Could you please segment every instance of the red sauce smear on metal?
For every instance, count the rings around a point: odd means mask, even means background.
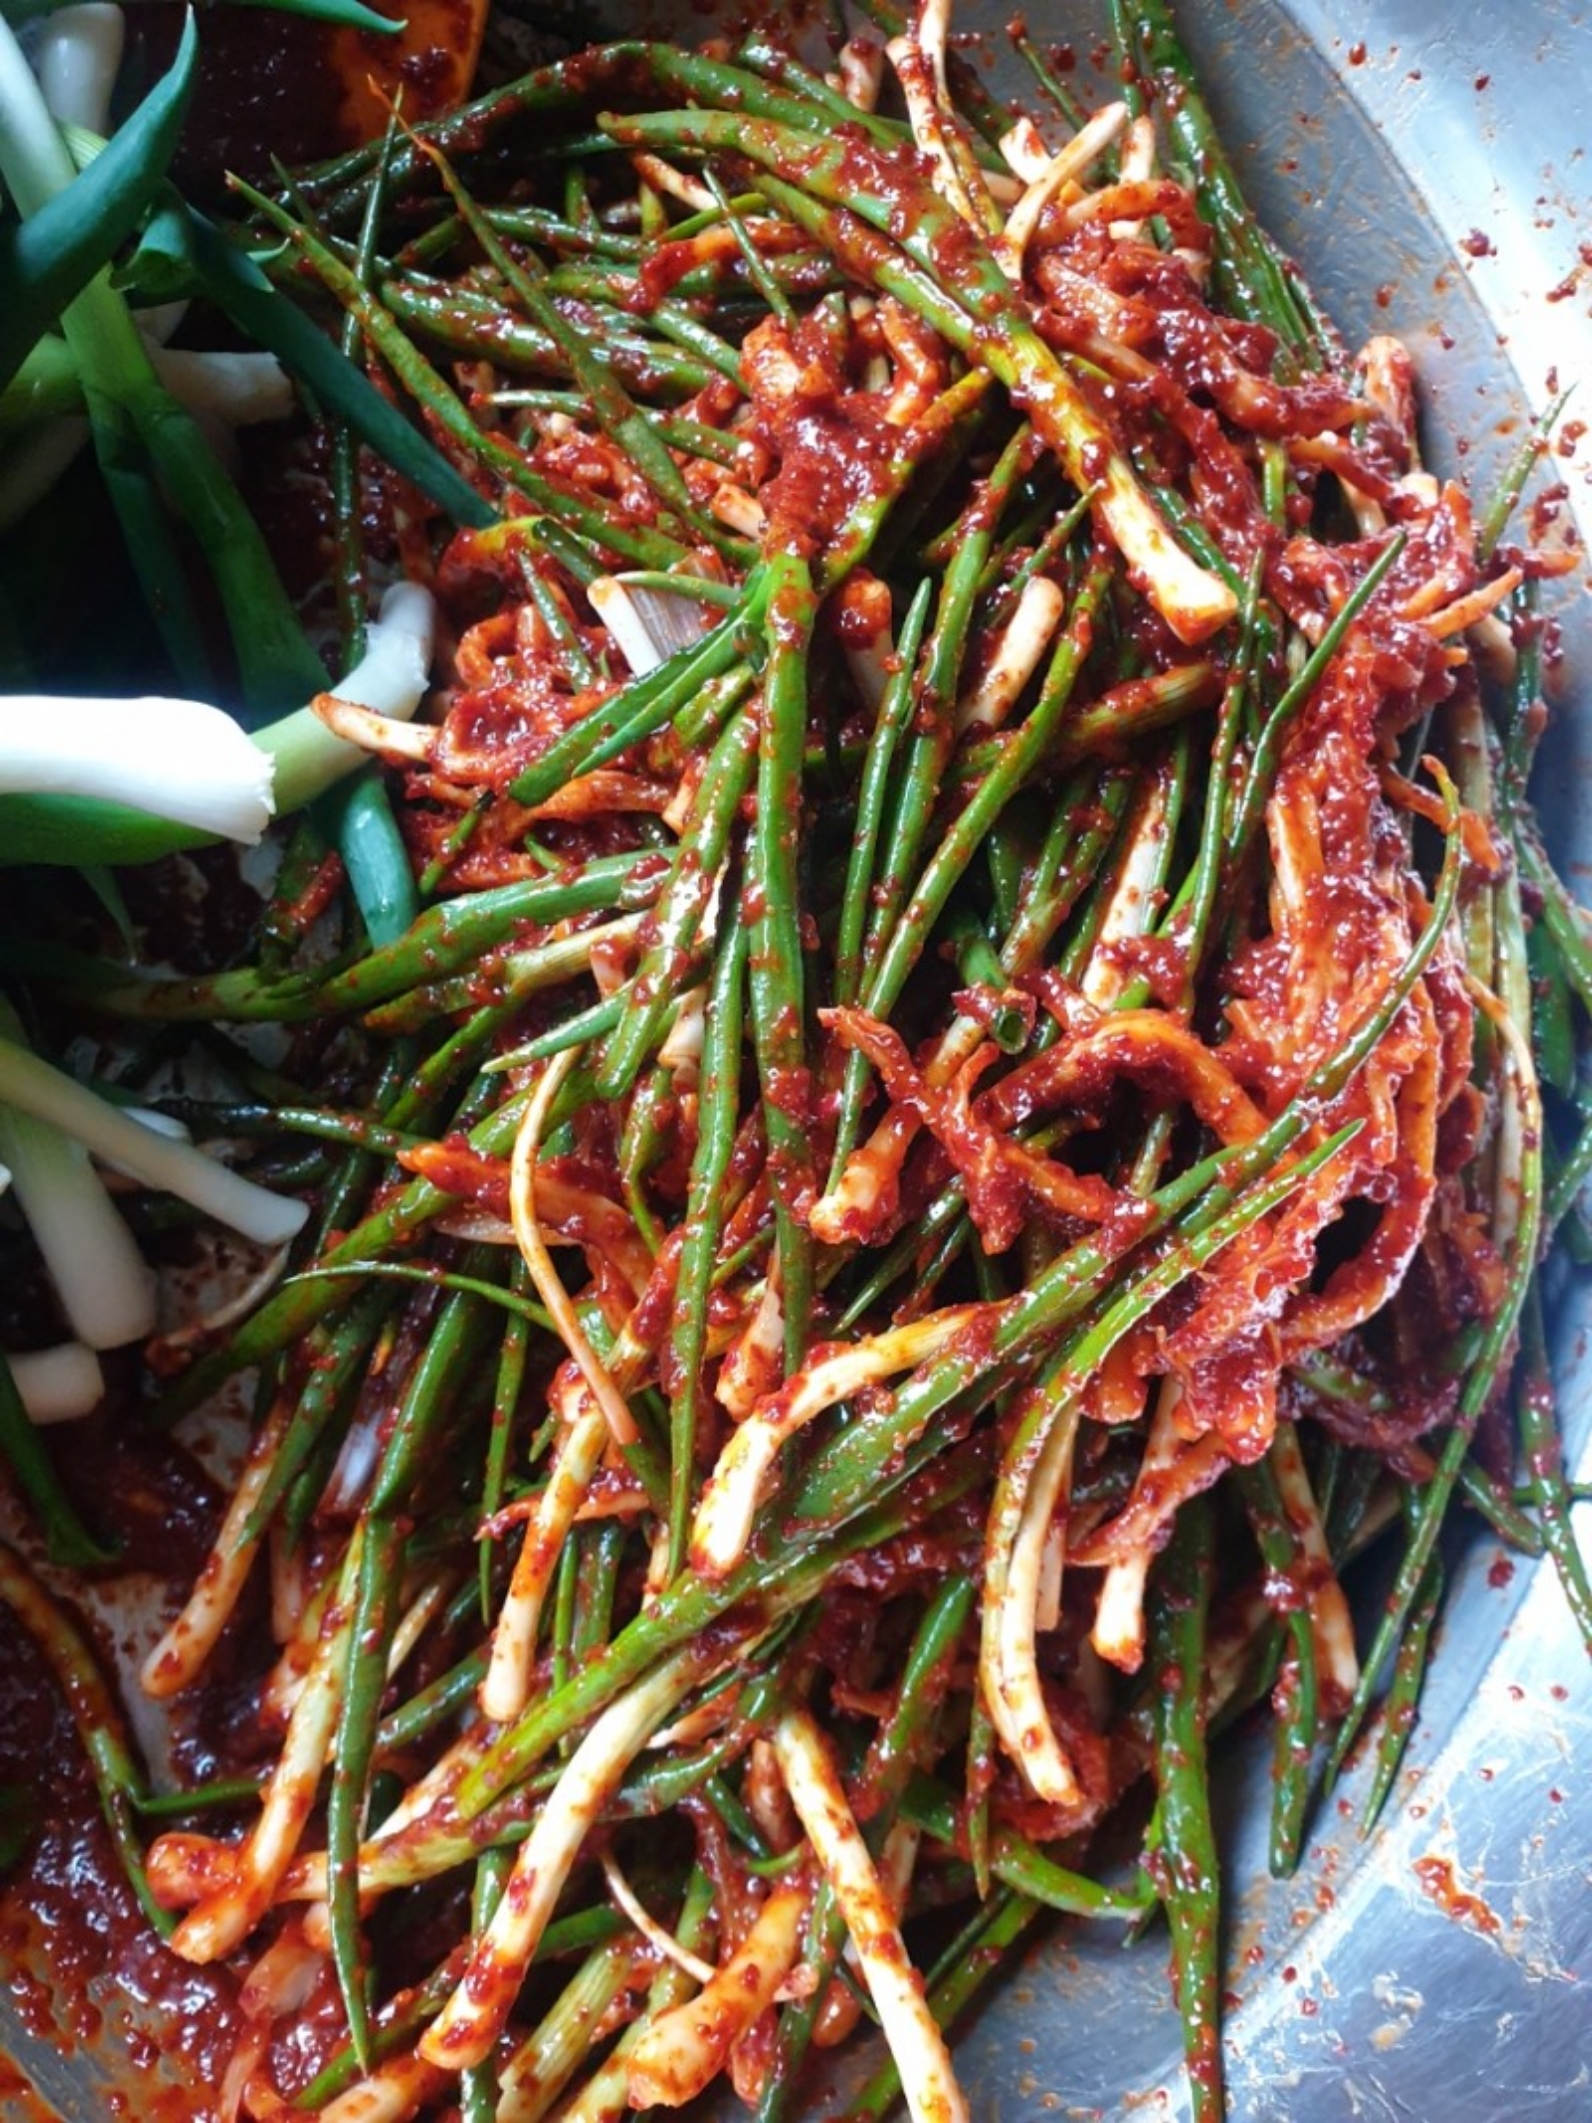
[[[1500,1936],[1503,1927],[1497,1915],[1483,1899],[1460,1885],[1456,1865],[1449,1858],[1433,1855],[1415,1861],[1413,1868],[1424,1892],[1448,1915],[1457,1921],[1469,1924],[1487,1936]]]

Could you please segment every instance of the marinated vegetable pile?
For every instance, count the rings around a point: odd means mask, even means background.
[[[639,40],[577,55],[276,188],[235,184],[236,230],[188,218],[189,267],[299,374],[308,315],[339,333],[352,373],[301,476],[327,484],[326,565],[348,678],[317,699],[315,788],[361,759],[352,789],[283,820],[252,933],[221,970],[180,976],[151,950],[9,952],[20,1006],[0,1097],[79,1135],[37,1054],[90,1027],[102,1072],[272,1190],[199,1205],[257,1238],[240,1300],[147,1340],[148,1422],[167,1425],[250,1379],[251,1441],[207,1562],[142,1672],[156,1700],[248,1679],[258,1772],[151,1799],[81,1633],[20,1554],[0,1587],[75,1694],[124,1861],[173,1955],[246,1970],[225,2117],[584,2119],[693,2102],[725,2077],[761,2119],[833,2111],[833,2047],[872,2020],[886,2041],[843,2113],[964,2118],[949,2041],[958,2015],[1045,1911],[1124,1928],[1165,1915],[1196,2115],[1222,2114],[1218,1881],[1206,1736],[1268,1696],[1275,1748],[1271,1861],[1285,1872],[1356,1738],[1373,1736],[1373,1813],[1395,1778],[1443,1585],[1441,1532],[1462,1502],[1522,1551],[1551,1550],[1584,1627],[1592,1621],[1546,1380],[1538,1267],[1592,1160],[1577,1054],[1592,1003],[1592,938],[1543,853],[1524,791],[1543,722],[1538,584],[1565,560],[1511,541],[1529,448],[1499,495],[1474,497],[1422,468],[1410,358],[1392,338],[1349,354],[1247,211],[1164,8],[1119,7],[1121,100],[1087,111],[1019,26],[1036,112],[1013,123],[951,49],[933,1],[809,67],[762,32],[696,53]],[[75,813],[74,860],[156,853],[163,830],[99,808]],[[16,1404],[3,1424],[17,1475],[62,1540],[77,1530]],[[1357,1635],[1339,1573],[1378,1538],[1392,1551],[1392,1593]],[[50,853],[51,798],[7,797],[20,852]]]

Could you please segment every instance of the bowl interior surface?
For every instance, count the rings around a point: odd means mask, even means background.
[[[1353,1774],[1319,1816],[1297,1879],[1273,1882],[1266,1872],[1267,1750],[1240,1735],[1217,1756],[1227,1853],[1228,2033],[1233,2112],[1258,2123],[1325,2123],[1329,2117],[1563,2117],[1592,2076],[1592,2004],[1578,1970],[1592,1969],[1592,1809],[1566,1804],[1592,1725],[1587,1663],[1548,1565],[1500,1567],[1500,1549],[1475,1528],[1453,1545],[1450,1602],[1404,1774],[1375,1837],[1363,1842],[1354,1821],[1367,1778]],[[1352,42],[1321,0],[1213,0],[1181,12],[1207,88],[1262,219],[1300,262],[1349,344],[1391,330],[1410,343],[1422,380],[1430,463],[1463,476],[1482,500],[1557,385],[1592,371],[1592,337],[1575,228],[1592,226],[1578,111],[1592,61],[1592,19],[1544,4],[1511,11],[1470,0],[1386,0],[1356,13]],[[1115,1931],[1068,1927],[1045,1938],[1001,1984],[959,2043],[958,2064],[979,2122],[1186,2111],[1163,1933],[1124,1949]],[[1556,593],[1569,684],[1544,755],[1542,805],[1572,880],[1592,858],[1592,708],[1569,696],[1592,670],[1592,619],[1580,569]],[[0,2039],[64,2118],[102,2118],[116,2058],[90,2041],[65,2056],[25,2029],[0,1989]],[[1572,1464],[1586,1458],[1592,1420],[1586,1290],[1562,1276],[1555,1287],[1554,1347]],[[1068,46],[1086,94],[1105,94],[1103,6],[1032,8],[1035,39]],[[998,94],[1024,96],[1031,83],[1000,34],[1008,9],[962,1],[955,22]],[[641,8],[559,10],[582,37],[647,26],[693,41],[713,25],[698,0]],[[1484,1896],[1495,1930],[1425,1892],[1417,1867]],[[866,2055],[815,2096],[809,2114],[835,2114]],[[1568,482],[1567,509],[1586,508],[1584,474],[1572,456],[1541,476]],[[0,2114],[27,2115],[0,2084]]]

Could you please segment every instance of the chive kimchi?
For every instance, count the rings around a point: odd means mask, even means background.
[[[242,1297],[147,1339],[145,1423],[169,1427],[246,1377],[254,1422],[206,1561],[142,1668],[141,1689],[173,1710],[221,1686],[248,1706],[218,1780],[152,1791],[80,1629],[20,1556],[0,1568],[0,1593],[69,1684],[124,1864],[169,1953],[241,1982],[222,2116],[587,2122],[695,2102],[725,2080],[764,2123],[815,2112],[827,2053],[872,2021],[884,2042],[845,2115],[962,2119],[955,2023],[1047,1911],[1121,1931],[1165,1918],[1196,2117],[1222,2115],[1220,1896],[1208,1739],[1268,1698],[1275,1748],[1271,1863],[1288,1872],[1353,1743],[1369,1734],[1379,1806],[1409,1731],[1458,1507],[1558,1565],[1583,1626],[1592,1616],[1545,1379],[1539,1267],[1592,1161],[1580,1052],[1592,1010],[1592,935],[1545,855],[1527,798],[1549,640],[1538,587],[1566,564],[1513,529],[1531,449],[1495,500],[1424,468],[1410,355],[1391,337],[1348,351],[1248,211],[1160,0],[1118,5],[1118,99],[1087,109],[1019,28],[1037,103],[1015,122],[958,56],[939,0],[804,60],[763,30],[694,51],[638,39],[575,55],[279,185],[234,183],[232,229],[189,217],[213,295],[249,246],[257,317],[314,316],[404,419],[426,478],[383,461],[335,406],[319,455],[342,670],[314,712],[362,767],[346,790],[286,819],[242,949],[179,973],[153,948],[9,949],[26,1011],[0,1049],[0,1098],[25,1113],[48,1054],[89,1026],[121,1087],[299,1206],[244,1258]],[[383,585],[436,627],[430,694],[393,712],[358,664]],[[50,1472],[9,1387],[0,1426],[28,1494],[48,1512]],[[1387,1600],[1356,1620],[1342,1573],[1374,1541],[1390,1556]]]

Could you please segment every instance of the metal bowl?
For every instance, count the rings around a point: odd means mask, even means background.
[[[1455,1540],[1450,1598],[1404,1774],[1374,1836],[1356,1828],[1367,1777],[1350,1777],[1316,1822],[1298,1878],[1279,1884],[1266,1875],[1267,1761],[1261,1749],[1236,1747],[1216,1758],[1224,1823],[1229,2092],[1232,2112],[1250,2123],[1342,2123],[1342,2119],[1567,2119],[1592,2114],[1592,1818],[1576,1753],[1592,1746],[1592,1671],[1550,1565],[1515,1565],[1476,1527]],[[1548,0],[1508,11],[1473,0],[1386,0],[1352,11],[1313,0],[1212,0],[1180,10],[1210,98],[1263,220],[1299,261],[1351,344],[1380,329],[1405,338],[1421,372],[1429,460],[1486,495],[1533,413],[1592,366],[1592,267],[1580,249],[1592,221],[1580,83],[1592,58],[1592,18]],[[961,2040],[958,2057],[980,2121],[1188,2113],[1163,1935],[1123,1951],[1112,1936],[1073,1929],[1040,1945]],[[1537,792],[1572,879],[1592,857],[1592,705],[1566,691]],[[1553,1289],[1556,1373],[1571,1465],[1592,1449],[1592,1373],[1586,1361],[1589,1291],[1564,1275]],[[1592,671],[1592,618],[1580,569],[1559,599],[1570,688]],[[1094,41],[1075,13],[1033,11],[1035,36],[1067,35],[1082,60]],[[1572,454],[1548,472],[1592,527],[1586,469]],[[957,20],[998,36],[1000,9],[966,6]]]
[[[1592,1670],[1550,1565],[1514,1564],[1475,1526],[1454,1539],[1450,1598],[1404,1774],[1372,1838],[1356,1828],[1368,1776],[1351,1776],[1317,1818],[1296,1880],[1267,1877],[1268,1758],[1240,1744],[1215,1757],[1224,1821],[1229,2101],[1246,2123],[1341,2123],[1344,2118],[1466,2123],[1592,2115],[1592,1821],[1579,1754],[1592,1747]],[[1179,9],[1208,93],[1263,220],[1300,262],[1351,345],[1380,329],[1405,338],[1420,370],[1429,461],[1484,495],[1554,391],[1592,373],[1592,201],[1580,85],[1592,60],[1592,17],[1548,0],[1508,11],[1476,0],[1390,0],[1348,11],[1314,0],[1211,0]],[[1164,1933],[1124,1950],[1110,1933],[1072,1928],[1048,1938],[1004,1984],[958,2046],[958,2061],[979,2123],[1188,2112]],[[1592,861],[1592,623],[1585,570],[1576,570],[1559,601],[1568,685],[1543,763],[1539,801],[1573,882]],[[1592,1293],[1564,1274],[1552,1289],[1556,1374],[1571,1466],[1592,1458],[1592,1369],[1585,1357]],[[1103,11],[1033,9],[1036,38],[1066,37],[1084,63]],[[1573,452],[1545,473],[1592,528],[1586,469]],[[1002,8],[963,5],[956,18],[999,51]]]
[[[1228,2051],[1232,2113],[1256,2123],[1332,2123],[1345,2117],[1469,2123],[1592,2116],[1592,1816],[1575,1753],[1592,1745],[1592,1672],[1549,1566],[1510,1562],[1477,1525],[1454,1536],[1450,1601],[1405,1772],[1374,1837],[1355,1827],[1365,1779],[1351,1776],[1317,1822],[1297,1880],[1271,1882],[1265,1866],[1266,1758],[1240,1739],[1216,1756],[1227,1848]],[[1581,135],[1582,85],[1592,74],[1592,15],[1553,0],[1508,9],[1479,0],[1379,0],[1343,24],[1324,0],[1210,0],[1182,11],[1211,98],[1264,220],[1300,261],[1349,340],[1391,329],[1411,345],[1423,381],[1430,460],[1484,493],[1555,390],[1592,370],[1592,180]],[[1058,1929],[1005,1978],[958,2045],[959,2064],[978,2123],[1187,2112],[1163,1934],[1123,1949],[1114,1933]],[[1592,862],[1592,812],[1584,756],[1592,747],[1592,713],[1566,700],[1545,750],[1542,799],[1554,843],[1573,865]],[[0,1993],[0,2038],[63,2116],[88,2123],[108,2113],[103,2056],[56,2054],[27,2034]],[[1592,1457],[1592,1369],[1584,1359],[1590,1295],[1563,1275],[1554,1287],[1555,1357],[1571,1463]],[[1004,57],[1004,6],[962,4],[956,18],[1000,93],[1022,94],[1025,77]],[[1033,8],[1029,27],[1042,42],[1067,40],[1085,73],[1102,47],[1104,7]],[[1560,587],[1569,677],[1592,672],[1592,615],[1580,572]],[[1584,470],[1573,454],[1551,461],[1573,511],[1592,519]],[[635,27],[635,8],[575,9],[580,34]],[[842,2113],[850,2066],[810,2103],[811,2116]],[[709,25],[687,0],[658,12],[693,39]],[[0,2115],[32,2118],[0,2076]]]

